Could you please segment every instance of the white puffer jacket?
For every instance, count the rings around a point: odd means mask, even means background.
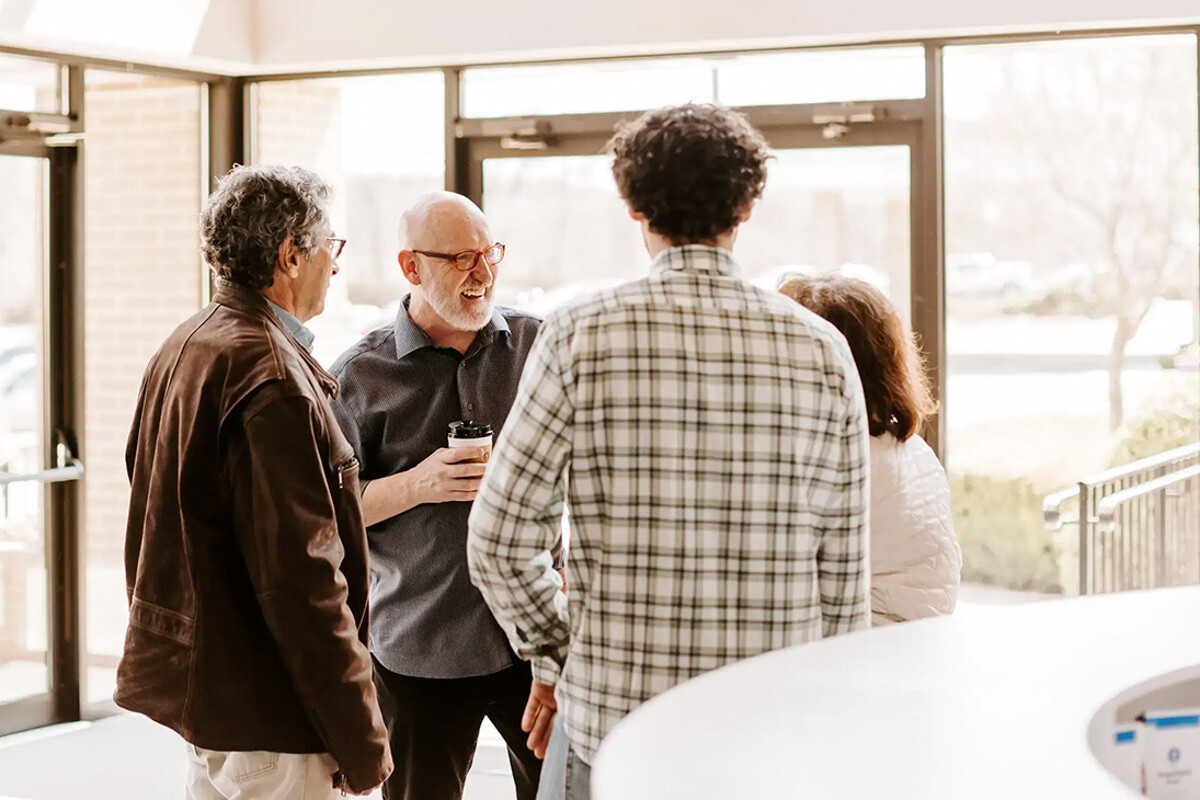
[[[903,443],[888,432],[870,439],[870,548],[872,624],[877,625],[953,613],[957,602],[963,556],[952,525],[949,485],[944,470],[933,451],[918,434]]]

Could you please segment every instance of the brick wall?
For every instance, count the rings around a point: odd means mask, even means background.
[[[89,654],[118,655],[126,622],[122,554],[129,489],[124,468],[124,447],[144,366],[168,332],[200,307],[203,273],[198,252],[198,211],[200,203],[200,93],[197,85],[154,78],[89,72],[85,99],[86,137],[84,148],[85,214],[84,247],[85,292],[86,432],[83,447],[88,470],[85,493],[86,615]],[[100,699],[112,687],[89,687],[90,699]]]

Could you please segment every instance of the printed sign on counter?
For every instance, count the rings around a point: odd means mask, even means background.
[[[1111,773],[1124,784],[1139,793],[1143,793],[1141,743],[1138,736],[1140,725],[1118,726],[1114,733],[1112,749],[1106,765]]]
[[[1200,709],[1178,709],[1145,713],[1145,724],[1140,733],[1145,795],[1156,800],[1200,800]]]

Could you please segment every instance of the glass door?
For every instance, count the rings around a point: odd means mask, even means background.
[[[837,272],[868,281],[884,291],[908,319],[911,299],[910,284],[911,263],[910,150],[906,145],[776,150],[776,159],[770,164],[766,192],[747,223],[741,228],[735,250],[751,280],[767,288],[775,288],[783,275],[795,272],[810,274]]]
[[[475,199],[487,213],[495,235],[507,245],[506,256],[496,294],[498,303],[542,314],[573,298],[646,274],[648,260],[639,232],[616,193],[610,169],[611,158],[605,155],[542,155],[525,157],[494,157],[481,160],[483,196]]]
[[[68,577],[71,558],[64,546],[73,483],[83,472],[64,429],[64,400],[71,392],[62,366],[64,314],[51,314],[52,300],[64,297],[63,271],[51,271],[49,263],[68,263],[60,244],[52,244],[53,222],[67,205],[62,195],[62,176],[69,176],[75,154],[32,145],[0,143],[0,248],[0,432],[0,734],[77,716],[71,708],[72,693],[77,691],[76,671],[71,668],[69,606],[75,583]]]
[[[41,483],[16,478],[43,470],[46,367],[44,355],[46,341],[42,299],[46,259],[48,163],[44,158],[0,156],[0,185],[7,187],[0,197],[0,285],[5,287],[0,304],[0,731],[21,706],[25,717],[36,706],[47,706],[52,688],[49,640],[46,516]]]
[[[779,124],[780,113],[772,111],[760,126],[774,150],[764,195],[741,230],[734,250],[747,278],[773,290],[785,273],[837,271],[875,283],[887,293],[926,342],[939,342],[937,304],[927,305],[927,296],[913,290],[914,265],[929,256],[917,257],[916,180],[919,168],[921,122],[898,120],[865,123]],[[497,301],[542,314],[574,297],[646,274],[648,260],[638,230],[618,195],[610,170],[611,157],[602,153],[607,134],[486,135],[501,127],[494,123],[468,142],[470,172],[463,183],[488,214],[496,235],[509,245]],[[551,132],[580,126],[579,117],[521,122],[526,131]]]

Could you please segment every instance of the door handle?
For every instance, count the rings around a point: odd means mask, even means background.
[[[77,458],[62,431],[56,431],[57,446],[55,450],[57,463],[55,467],[37,472],[25,473],[12,473],[0,471],[0,486],[5,486],[9,484],[23,482],[54,483],[78,480],[85,474],[84,464]]]

